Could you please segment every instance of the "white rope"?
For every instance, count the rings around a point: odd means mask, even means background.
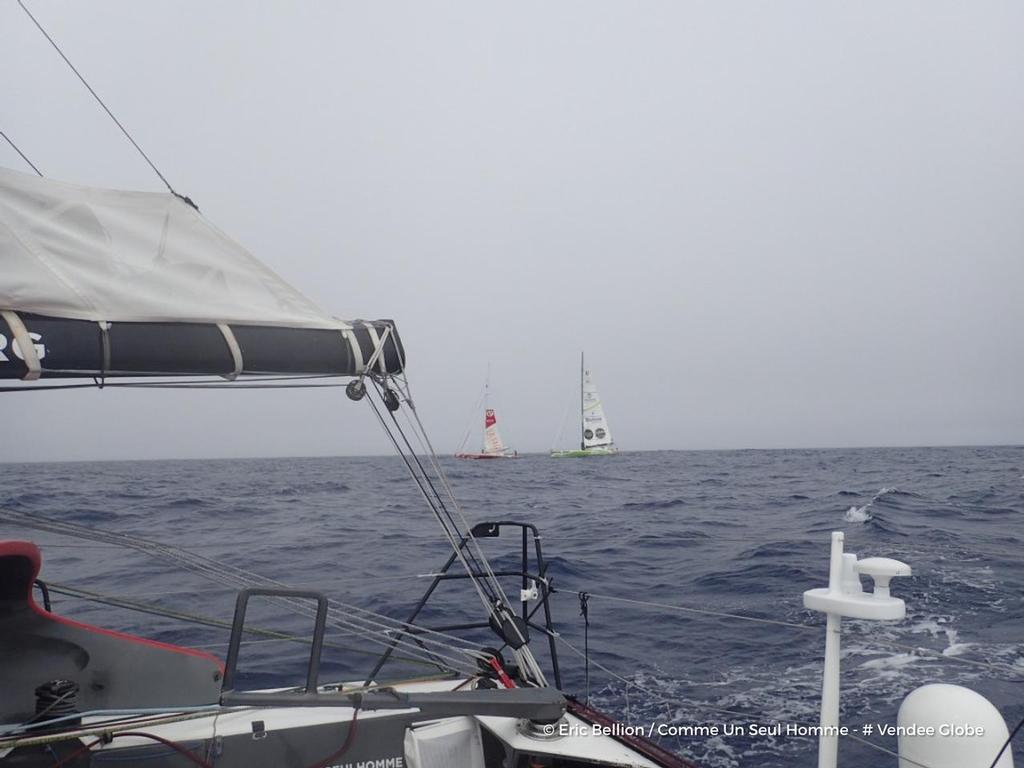
[[[388,325],[382,335],[378,338],[376,330],[371,324],[367,324],[366,328],[371,338],[375,343],[375,348],[370,358],[365,365],[365,371],[369,373],[373,371],[373,367],[381,356],[384,350],[386,342],[391,335],[392,331],[392,326]],[[383,373],[385,369],[383,363],[381,367]]]

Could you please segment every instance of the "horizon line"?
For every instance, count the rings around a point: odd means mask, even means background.
[[[712,448],[647,448],[620,450],[620,454],[672,452],[684,453],[747,452],[757,451],[770,452],[795,451],[836,451],[917,449],[996,448],[1024,448],[1024,443],[952,443],[948,444],[913,445],[909,444],[829,446],[791,446]],[[393,452],[354,454],[346,453],[213,456],[130,458],[39,459],[11,460],[0,461],[0,465],[90,463],[117,463],[191,461],[248,461],[278,459],[353,459],[399,457]],[[535,451],[519,451],[519,457],[548,455],[551,449]],[[455,458],[451,453],[438,453],[438,458]]]

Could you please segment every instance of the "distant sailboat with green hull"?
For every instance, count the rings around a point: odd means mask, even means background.
[[[581,353],[580,440],[580,449],[554,450],[550,453],[553,458],[582,458],[594,456],[610,456],[618,453],[604,411],[603,406],[591,373],[585,366],[583,355]]]

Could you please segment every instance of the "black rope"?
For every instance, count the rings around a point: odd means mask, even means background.
[[[584,619],[585,624],[584,631],[584,649],[585,671],[585,680],[586,692],[585,703],[589,706],[590,684],[589,634],[589,593],[581,591],[578,594],[580,605],[580,614]]]
[[[1008,737],[992,762],[989,768],[995,768],[1000,759],[1024,724],[1024,719],[1022,719],[1013,730]]]
[[[52,612],[52,607],[49,587],[45,582],[38,578],[34,580],[34,585],[40,589],[43,601],[43,606],[46,612]]]
[[[0,134],[25,162],[35,171],[38,176],[43,177],[42,173],[38,168],[12,140],[1,130]]]
[[[59,680],[45,684],[36,689],[37,700],[35,714],[21,725],[28,725],[39,721],[49,714],[53,717],[61,717],[78,712],[74,700],[79,691],[79,685],[73,681]]]
[[[189,199],[177,193],[171,186],[167,180],[130,134],[68,58],[54,40],[33,15],[22,0],[16,0],[20,6],[69,67],[109,116],[145,160],[171,193],[195,207]]]

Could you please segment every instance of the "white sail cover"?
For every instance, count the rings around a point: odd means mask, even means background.
[[[0,308],[54,317],[96,321],[222,323],[346,330],[351,326],[328,315],[201,216],[193,207],[172,194],[99,190],[45,179],[0,168]]]
[[[584,449],[594,447],[611,445],[613,441],[600,398],[590,370],[585,370],[583,374],[582,391],[582,426],[583,430],[582,441]]]
[[[504,444],[498,428],[495,409],[487,408],[484,415],[484,438],[483,453],[490,454],[503,454],[508,450],[507,446]]]

